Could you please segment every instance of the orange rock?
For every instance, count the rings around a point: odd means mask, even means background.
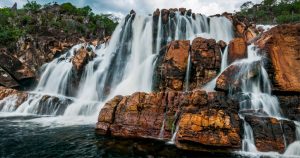
[[[170,46],[168,52],[166,54],[166,60],[168,60],[172,62],[175,66],[181,70],[185,70],[187,66],[187,62],[189,51],[189,46],[190,48],[189,41],[187,40],[185,41],[172,41],[170,44]]]
[[[271,61],[272,68],[268,70],[270,74],[274,74],[272,75],[273,91],[279,91],[300,92],[300,61],[299,63],[300,56],[299,51],[300,53],[300,36],[299,32],[300,28],[300,23],[296,24],[290,24],[280,25],[273,28],[265,33],[262,37],[257,43],[261,48],[265,50],[270,57]]]
[[[231,41],[230,40],[228,51],[228,64],[229,64],[235,61],[236,60],[244,58],[248,57],[247,56],[247,44],[243,38],[236,38]]]

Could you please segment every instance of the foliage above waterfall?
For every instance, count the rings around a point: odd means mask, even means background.
[[[60,5],[56,3],[50,3],[43,5],[38,4],[36,1],[28,1],[23,7],[22,9],[17,9],[17,3],[11,8],[0,8],[0,47],[6,47],[10,48],[14,46],[16,41],[22,36],[28,34],[37,35],[41,36],[42,35],[57,34],[53,32],[59,32],[59,34],[73,35],[77,35],[79,37],[87,37],[96,36],[100,37],[111,35],[117,24],[118,23],[111,19],[112,15],[98,15],[93,13],[91,8],[87,6],[80,8],[76,7],[70,3],[64,3]]]
[[[278,24],[295,22],[299,22],[300,20],[300,1],[298,0],[263,0],[262,2],[258,4],[254,4],[252,1],[248,1],[242,4],[240,8],[241,12],[238,13],[242,15],[243,15],[257,22],[257,23],[268,24],[274,24],[278,23]]]

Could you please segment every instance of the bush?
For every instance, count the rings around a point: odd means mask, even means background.
[[[277,22],[280,24],[291,22],[299,22],[300,20],[300,14],[295,14],[293,15],[281,15],[277,17]]]
[[[0,27],[0,45],[6,46],[10,44],[10,43],[14,43],[23,35],[23,31],[17,28],[11,27],[2,27],[4,26]]]

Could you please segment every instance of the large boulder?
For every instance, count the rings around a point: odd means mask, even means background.
[[[299,53],[300,47],[300,33],[299,35],[300,28],[300,24],[298,23],[296,24],[290,24],[280,25],[273,28],[263,34],[261,38],[255,43],[261,47],[264,52],[269,56],[270,60],[268,68],[268,73],[273,84],[273,92],[284,93],[288,92],[293,93],[300,93],[300,63],[299,61],[300,57]]]
[[[4,52],[0,52],[0,67],[2,71],[1,80],[0,79],[0,84],[5,86],[5,85],[9,87],[14,87],[18,86],[16,85],[17,83],[21,86],[27,86],[32,84],[35,80],[35,75],[33,71],[26,65],[13,56],[9,55]]]
[[[216,77],[220,69],[221,65],[221,58],[220,45],[216,43],[217,42],[213,39],[206,39],[199,37],[193,40],[191,48],[191,58],[192,68],[190,73],[193,74],[190,78],[191,79],[190,84],[191,82],[189,89],[201,88],[204,85]]]
[[[228,48],[228,64],[230,64],[235,61],[239,59],[247,58],[247,44],[243,38],[235,38],[231,41],[230,42]]]
[[[190,150],[206,150],[213,146],[221,150],[233,150],[241,148],[240,126],[238,114],[238,103],[228,98],[222,93],[208,93],[197,90],[193,92],[179,92],[171,91],[167,92],[151,93],[150,94],[138,92],[130,96],[117,96],[105,104],[100,113],[96,129],[99,134],[106,134],[114,136],[129,138],[148,138],[161,139],[167,141],[171,140],[173,134],[175,133],[176,139],[175,143],[178,148]],[[178,125],[178,132],[175,131]]]
[[[87,64],[90,57],[89,52],[83,47],[81,48],[77,51],[75,53],[74,57],[72,58],[72,62],[73,66],[77,72],[82,72],[86,64]]]
[[[156,89],[161,90],[165,90],[169,89],[176,90],[182,90],[188,62],[188,58],[190,47],[190,43],[187,39],[183,41],[173,41],[169,44],[168,44],[166,48],[167,48],[165,52],[161,52],[162,54],[158,57],[160,57],[159,61],[157,63],[156,75],[157,85]]]
[[[154,89],[159,91],[170,90],[175,90],[179,91],[184,90],[191,90],[203,87],[207,83],[217,76],[218,71],[220,70],[221,60],[221,47],[225,45],[225,44],[221,42],[217,43],[214,39],[206,39],[199,37],[194,39],[191,46],[189,41],[185,40],[173,41],[161,50],[159,56],[156,66],[154,77]],[[189,79],[190,80],[186,81],[186,74],[189,73]],[[190,66],[188,73],[187,70],[188,63]],[[190,54],[190,63],[188,62],[188,58]]]
[[[20,86],[18,82],[8,73],[3,69],[0,66],[0,87],[1,85],[9,88],[18,88],[16,87]]]
[[[255,143],[256,148],[257,147],[258,151],[267,152],[272,151],[276,151],[282,153],[283,153],[286,147],[290,144],[296,140],[295,127],[295,125],[293,121],[285,120],[279,120],[275,118],[250,115],[246,115],[244,119],[248,122],[252,129]]]
[[[281,96],[277,96],[278,100],[280,104],[280,106],[284,115],[285,116],[290,119],[293,120],[300,121],[300,95],[279,95]]]

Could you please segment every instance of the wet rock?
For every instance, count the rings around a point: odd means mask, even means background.
[[[90,57],[90,55],[88,54],[90,54],[88,50],[87,50],[83,47],[81,48],[77,51],[75,52],[75,56],[73,57],[72,62],[73,66],[77,72],[82,72],[83,70],[83,69],[88,62]],[[93,51],[91,54],[92,56]],[[90,51],[92,51],[91,49]]]
[[[222,40],[220,40],[219,42],[218,40],[218,45],[219,45],[222,51],[224,51],[225,47],[226,49],[227,43]]]
[[[300,54],[299,55],[300,48],[300,42],[299,44],[300,37],[299,33],[300,27],[300,23],[296,24],[290,24],[280,25],[273,28],[263,34],[260,40],[258,40],[256,44],[260,46],[263,51],[267,54],[270,59],[269,65],[267,70],[273,85],[273,90],[276,93],[287,93],[285,92],[294,93],[300,93],[300,87]]]
[[[195,80],[190,81],[191,84],[189,88],[190,89],[200,88],[201,87],[210,81],[217,76],[218,71],[219,72],[221,65],[221,56],[220,47],[216,42],[214,39],[206,39],[199,37],[193,40],[191,48],[191,57],[192,67],[191,78]]]
[[[234,149],[239,149],[241,144],[239,118],[237,114],[238,108],[238,103],[228,98],[222,93],[211,93],[207,94],[206,92],[197,90],[192,92],[174,92],[174,91],[154,93],[148,93],[137,92],[130,96],[117,96],[105,104],[99,115],[96,131],[100,134],[106,134],[114,136],[129,138],[148,138],[161,139],[166,141],[170,140],[176,128],[176,125],[179,124],[179,130],[176,136],[176,145],[178,148],[192,150],[206,150],[212,147],[215,147],[221,150]]]
[[[300,121],[300,96],[298,95],[279,95],[281,96],[277,96],[278,100],[279,100],[280,106],[284,115],[285,116],[290,119],[293,120]]]
[[[3,52],[0,52],[0,66],[3,74],[1,75],[2,80],[0,81],[0,85],[2,82],[2,85],[6,85],[9,87],[14,87],[16,86],[16,82],[20,84],[22,86],[29,86],[34,83],[35,79],[35,75],[33,71],[26,65],[21,62],[16,58]],[[10,84],[6,81],[10,80]],[[3,72],[5,71],[6,73]],[[9,73],[9,77],[8,75]]]
[[[220,45],[216,43],[216,41],[212,39],[206,39],[199,37],[194,39],[191,46],[189,45],[189,41],[173,41],[168,45],[162,49],[158,58],[156,65],[154,77],[154,90],[158,90],[162,91],[167,90],[181,90],[186,89],[190,90],[200,88],[210,81],[215,77],[220,68],[221,62],[221,58]],[[187,72],[188,58],[190,52],[190,58],[189,85],[183,84],[186,83],[185,78]]]
[[[215,89],[219,91],[232,92],[230,93],[240,92],[242,87],[242,81],[253,81],[259,78],[261,63],[260,61],[255,61],[257,62],[249,63],[242,63],[244,62],[233,64],[235,65],[230,65],[227,69],[222,72],[217,79],[216,83],[216,87]]]
[[[168,24],[169,14],[170,13],[169,10],[165,9],[163,9],[161,10],[162,22],[164,24]]]
[[[4,106],[7,105],[8,105],[10,110],[8,111],[12,111],[16,109],[24,102],[28,99],[28,93],[24,92],[18,91],[14,89],[3,87],[0,86],[0,111],[3,110]]]
[[[243,38],[236,38],[231,41],[230,42],[228,48],[228,64],[229,64],[235,61],[235,60],[244,59],[242,58],[247,58],[247,44],[244,40]]]
[[[248,122],[252,129],[255,142],[255,144],[258,150],[264,152],[273,151],[277,151],[281,153],[283,153],[285,149],[285,141],[287,146],[289,144],[296,140],[295,130],[295,126],[294,122],[286,120],[277,120],[276,118],[266,117],[260,117],[252,115],[246,115],[244,119]]]
[[[186,8],[179,8],[179,13],[180,11],[181,15],[184,15],[186,12]]]
[[[184,79],[185,75],[185,72],[187,68],[188,55],[189,53],[190,45],[188,40],[184,40],[186,41],[172,41],[167,47],[167,48],[166,52],[162,52],[162,54],[160,57],[161,59],[162,60],[158,61],[156,73],[160,80],[158,83],[158,89],[161,90],[171,89],[176,90],[182,90],[183,88]]]

